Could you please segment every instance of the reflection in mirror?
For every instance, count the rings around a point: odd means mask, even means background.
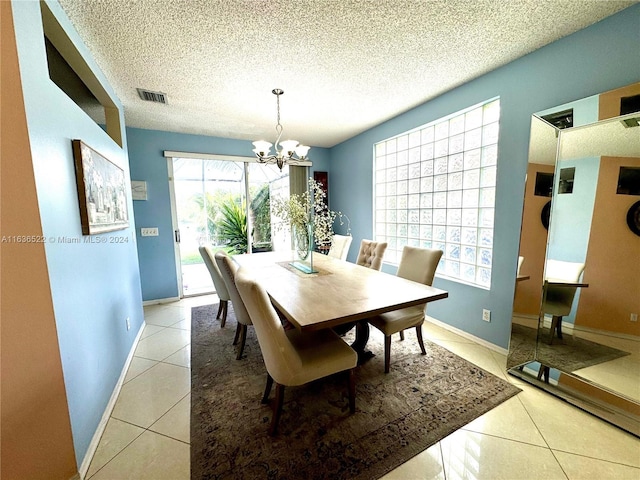
[[[638,105],[640,83],[558,107],[556,111],[571,112],[573,127],[560,130],[534,115],[532,122],[529,162],[525,195],[511,341],[507,367],[518,367],[510,372],[602,417],[640,436],[640,325],[636,319],[640,308],[640,277],[637,266],[640,259],[640,236],[634,232],[636,221],[640,222],[640,185],[636,185],[640,176],[640,117],[638,113],[619,116],[625,104]],[[553,175],[551,197],[544,196],[548,189],[543,183],[544,173]],[[543,161],[554,148],[557,134],[557,162]],[[545,207],[551,212],[548,232],[544,229]],[[554,118],[550,110],[538,115]]]
[[[547,278],[560,276],[549,271],[551,261],[562,261],[567,266],[581,267],[584,271],[580,276],[575,270],[559,280],[579,285],[559,288],[567,292],[572,291],[574,295],[558,325],[564,333],[551,334],[548,330],[553,322],[553,307],[542,309],[545,315],[539,338],[537,360],[543,364],[588,380],[640,403],[640,329],[637,322],[632,321],[632,315],[640,311],[640,277],[636,268],[640,257],[640,238],[629,229],[626,220],[628,209],[638,200],[638,196],[617,193],[621,168],[640,168],[640,127],[628,128],[623,117],[560,132],[557,169],[574,168],[574,185],[572,194],[559,194],[559,181],[555,182],[547,251]],[[548,348],[544,348],[545,339],[549,339]]]

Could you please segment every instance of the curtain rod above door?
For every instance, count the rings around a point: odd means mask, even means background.
[[[198,153],[188,152],[170,151],[164,150],[164,158],[185,158],[209,160],[233,161],[237,162],[254,163],[259,163],[256,157],[250,157],[229,155],[211,154]],[[296,166],[312,166],[312,162],[309,161],[303,162],[296,163]]]

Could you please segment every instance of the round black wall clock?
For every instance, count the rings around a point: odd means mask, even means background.
[[[629,209],[627,213],[627,218],[626,218],[629,229],[636,235],[640,236],[640,200],[632,205]]]
[[[551,201],[548,201],[543,207],[541,213],[541,220],[542,224],[547,231],[549,227],[550,214],[551,208]]]

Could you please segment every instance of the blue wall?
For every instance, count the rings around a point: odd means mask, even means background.
[[[179,297],[176,270],[169,190],[168,169],[167,161],[164,155],[164,150],[187,152],[251,157],[253,147],[250,141],[131,128],[126,128],[131,166],[131,179],[147,182],[148,201],[134,201],[135,218],[138,226],[137,237],[143,300],[148,301]],[[311,148],[309,155],[313,163],[312,172],[316,170],[327,171],[329,163],[329,150],[321,148]],[[141,227],[159,227],[159,237],[140,237]]]
[[[429,315],[503,348],[508,347],[523,199],[531,115],[542,110],[640,81],[640,5],[636,5],[585,29],[530,54],[451,91],[338,145],[331,149],[331,173],[333,178],[330,188],[332,208],[350,212],[354,244],[373,236],[373,179],[372,150],[375,143],[497,96],[501,102],[501,110],[492,285],[489,291],[437,278],[434,285],[449,291],[449,299],[428,306]],[[491,324],[480,320],[483,307],[492,310]],[[348,260],[354,260],[356,252],[353,248]],[[386,265],[385,270],[394,271]]]
[[[552,220],[549,227],[548,248],[547,256],[551,259],[573,262],[585,262],[586,260],[599,173],[600,157],[585,158],[560,161],[557,165],[557,173],[554,180],[554,192],[558,192],[559,170],[566,168],[575,168],[574,184],[572,193],[555,195],[552,204],[551,216]]]
[[[41,15],[41,3],[33,2],[13,2],[15,28],[27,119],[43,234],[47,239],[46,256],[76,458],[80,465],[107,405],[137,334],[143,323],[143,314],[132,205],[129,198],[128,207],[131,224],[129,228],[106,234],[82,237],[71,140],[80,139],[122,168],[128,181],[129,169],[126,145],[122,148],[93,121],[49,79]],[[52,2],[49,7],[110,96],[120,108],[120,121],[125,125],[120,103],[59,5]],[[62,243],[60,237],[78,240],[82,243]],[[127,332],[125,320],[129,316],[132,328]],[[96,243],[83,243],[90,238]],[[31,331],[27,335],[38,335]]]

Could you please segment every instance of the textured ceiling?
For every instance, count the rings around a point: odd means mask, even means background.
[[[275,139],[276,99],[271,90],[277,87],[286,91],[281,98],[281,118],[285,136],[310,145],[330,147],[470,80],[638,2],[634,1],[566,0],[297,0],[58,0],[124,105],[126,125],[135,127],[243,139]],[[169,105],[146,103],[138,97],[136,87],[167,93]]]
[[[561,131],[560,148],[558,154],[560,160],[576,159],[600,156],[629,157],[640,158],[640,126],[628,128],[618,119],[596,124],[577,127]],[[637,113],[624,117],[640,119]]]

